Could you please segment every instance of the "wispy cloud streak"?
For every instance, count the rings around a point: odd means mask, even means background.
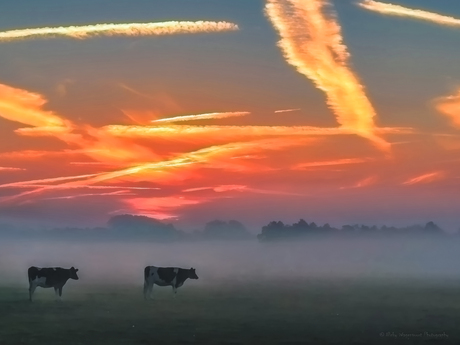
[[[375,184],[378,180],[379,179],[375,176],[370,176],[372,177],[365,178],[350,186],[342,187],[339,189],[345,189],[362,188],[370,186]]]
[[[191,188],[183,190],[182,192],[193,192],[207,190],[212,190],[215,192],[219,193],[231,191],[242,191],[247,189],[248,187],[244,185],[219,185],[219,186],[199,187],[195,188]]]
[[[273,112],[275,113],[281,113],[292,112],[299,111],[302,109],[298,108],[294,108],[296,109],[287,109],[277,110]]]
[[[383,14],[393,15],[394,16],[409,17],[413,18],[427,21],[442,25],[460,27],[460,19],[431,12],[417,9],[413,9],[401,6],[388,3],[384,3],[371,0],[365,0],[357,5],[365,9]]]
[[[327,2],[323,0],[300,1],[296,0],[268,0],[266,7],[266,14],[281,36],[281,40],[278,44],[283,52],[287,62],[295,67],[297,71],[313,81],[317,87],[326,93],[328,105],[335,114],[338,121],[341,126],[369,139],[382,150],[389,151],[389,144],[376,134],[374,120],[376,114],[358,79],[348,65],[349,54],[346,47],[342,42],[341,28],[334,16],[326,14],[325,9]]]
[[[118,191],[106,193],[97,193],[79,194],[57,197],[45,198],[42,200],[54,200],[67,199],[65,200],[84,197],[105,196],[128,196],[137,195],[134,193],[132,193],[126,190],[120,190],[122,191]]]
[[[437,171],[437,172],[428,173],[423,175],[412,178],[402,183],[404,185],[412,185],[422,183],[429,183],[441,179],[445,176],[445,173],[441,171]]]
[[[80,181],[76,181],[53,185],[44,186],[39,188],[12,196],[0,198],[0,203],[6,203],[21,198],[43,193],[49,191],[70,189],[79,186],[84,186],[91,185],[132,175],[147,173],[153,174],[171,169],[188,165],[199,164],[208,164],[212,166],[213,159],[217,157],[227,157],[237,153],[256,152],[262,150],[278,150],[294,146],[305,145],[304,141],[298,139],[294,140],[280,139],[267,139],[248,142],[236,142],[223,145],[210,146],[199,150],[183,154],[174,159],[142,164],[123,169],[107,172],[93,174],[74,176],[60,177],[47,179],[11,183],[0,185],[0,188],[12,187],[16,186],[45,183],[76,179],[83,179]]]
[[[453,126],[460,129],[460,88],[456,94],[450,96],[438,98],[434,102],[435,107],[437,111],[449,118]]]
[[[214,113],[206,113],[193,115],[175,116],[177,117],[164,118],[152,121],[153,122],[176,122],[196,120],[211,119],[220,119],[224,118],[233,117],[245,116],[250,114],[250,112],[216,112]]]
[[[209,33],[213,32],[234,31],[239,29],[237,25],[232,23],[221,21],[222,22],[202,21],[168,21],[170,22],[149,23],[103,24],[80,26],[57,27],[32,28],[0,32],[0,41],[9,41],[21,39],[44,38],[63,36],[79,39],[84,39],[96,36],[151,36],[181,34]]]
[[[183,192],[194,192],[206,190],[211,190],[217,193],[230,192],[246,192],[262,194],[277,195],[283,195],[300,196],[304,194],[293,193],[274,190],[269,190],[253,188],[243,185],[218,185],[220,186],[208,187],[202,187],[194,188],[183,190]]]

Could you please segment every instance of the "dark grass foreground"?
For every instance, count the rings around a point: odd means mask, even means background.
[[[27,287],[0,287],[0,345],[19,344],[74,345],[111,344],[347,344],[460,344],[460,282],[425,284],[419,281],[393,282],[309,281],[292,281],[254,283],[232,283],[209,286],[189,284],[180,289],[175,300],[170,288],[154,288],[155,300],[145,302],[142,298],[141,288],[85,287],[76,283],[65,286],[62,303],[54,301],[54,290],[37,288],[34,303],[28,303]]]

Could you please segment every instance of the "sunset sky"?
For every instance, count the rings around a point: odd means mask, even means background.
[[[84,0],[16,0],[0,5],[0,222],[25,223],[40,226],[103,226],[111,216],[119,214],[141,214],[168,221],[184,229],[195,229],[214,219],[237,219],[256,231],[273,219],[291,223],[302,219],[339,226],[348,223],[406,225],[433,220],[449,231],[460,228],[460,2],[449,0],[395,0],[391,2],[366,0]]]

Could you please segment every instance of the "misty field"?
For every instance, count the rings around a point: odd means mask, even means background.
[[[365,240],[354,239],[349,241],[328,240],[260,245],[256,242],[221,242],[163,244],[145,243],[105,243],[17,241],[0,241],[0,345],[19,344],[73,345],[110,344],[393,344],[460,344],[460,241],[427,239]],[[170,287],[154,287],[154,301],[143,301],[143,268],[149,264],[163,266],[195,267],[199,280],[187,280],[175,299]],[[63,302],[56,302],[53,289],[36,288],[33,304],[28,301],[27,269],[30,265],[43,266],[79,267],[79,281],[69,280],[63,290]]]
[[[36,299],[32,304],[27,301],[27,290],[25,286],[0,288],[0,344],[193,344],[339,344],[401,343],[406,344],[458,343],[460,339],[460,284],[445,283],[439,284],[425,284],[419,281],[391,282],[335,280],[306,281],[291,281],[250,281],[246,284],[227,282],[210,286],[188,284],[179,290],[175,299],[170,288],[155,288],[155,300],[145,302],[142,298],[141,287],[121,287],[113,288],[100,286],[82,289],[70,283],[62,302],[55,301],[53,289],[37,289]]]

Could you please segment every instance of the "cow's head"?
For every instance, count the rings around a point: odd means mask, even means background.
[[[80,279],[79,278],[77,275],[78,269],[76,269],[73,267],[71,267],[70,270],[70,278],[76,280]]]
[[[194,268],[190,268],[189,273],[189,278],[192,279],[199,279],[196,273]]]

